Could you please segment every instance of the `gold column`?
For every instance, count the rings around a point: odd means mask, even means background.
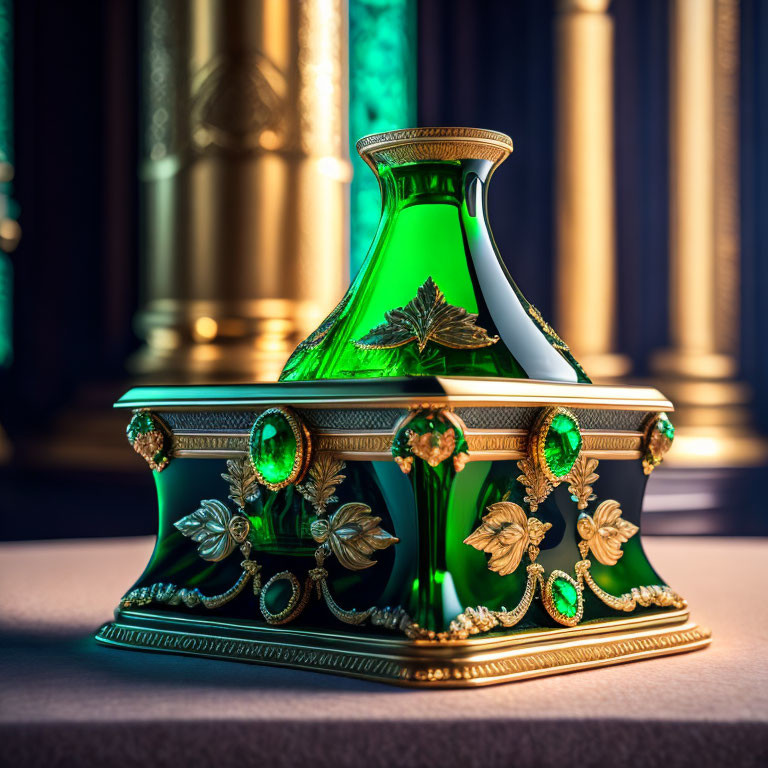
[[[768,455],[765,442],[751,431],[749,405],[751,394],[747,386],[735,379],[737,372],[739,309],[738,75],[739,0],[674,0],[671,6],[670,171],[670,349],[655,354],[652,365],[660,387],[676,404],[677,439],[669,464],[746,464],[763,461]]]
[[[604,380],[624,376],[629,370],[629,358],[615,353],[616,299],[613,126],[613,22],[608,12],[611,0],[560,0],[556,20],[557,76],[556,131],[556,216],[558,329],[571,346],[576,357],[594,380]]]
[[[143,248],[146,294],[135,324],[146,343],[132,361],[135,372],[168,380],[275,380],[292,348],[316,326],[341,297],[347,269],[347,188],[351,173],[347,150],[346,1],[338,0],[145,0],[143,8]]]

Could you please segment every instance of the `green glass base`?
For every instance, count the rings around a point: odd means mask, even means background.
[[[640,535],[642,498],[648,474],[660,463],[675,434],[659,429],[672,405],[655,390],[499,379],[425,378],[231,386],[144,388],[130,391],[117,405],[131,411],[128,439],[153,470],[159,497],[159,539],[145,572],[121,600],[117,621],[100,630],[101,642],[316,668],[400,682],[483,683],[684,650],[706,644],[708,634],[686,623],[686,601],[661,579],[645,556]],[[497,673],[483,675],[477,654],[495,647],[506,666]],[[350,659],[356,654],[379,669],[382,648],[394,654],[386,671],[362,672]],[[584,640],[584,662],[573,660],[568,643]],[[630,639],[639,631],[651,633],[645,647]],[[653,640],[661,626],[670,637]]]

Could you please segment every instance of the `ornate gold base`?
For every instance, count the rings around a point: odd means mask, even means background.
[[[711,632],[690,621],[687,609],[607,622],[586,623],[572,628],[524,631],[505,636],[483,637],[448,643],[403,640],[378,636],[353,636],[314,631],[265,626],[256,627],[245,622],[202,620],[176,615],[161,615],[135,611],[121,611],[115,621],[103,625],[95,639],[106,645],[131,649],[164,651],[326,672],[403,685],[433,687],[474,687],[615,664],[704,648],[711,640]]]

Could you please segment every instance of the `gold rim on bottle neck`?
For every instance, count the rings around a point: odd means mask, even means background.
[[[458,127],[442,127],[438,128],[410,128],[369,135],[357,141],[356,149],[364,161],[375,171],[378,164],[391,166],[424,161],[486,160],[497,166],[513,151],[513,143],[510,137],[500,132],[482,129]]]

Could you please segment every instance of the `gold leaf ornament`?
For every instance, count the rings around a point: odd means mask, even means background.
[[[311,523],[311,535],[320,545],[325,554],[333,553],[343,567],[352,570],[360,570],[373,566],[376,562],[369,557],[374,551],[385,549],[400,540],[381,528],[379,524],[381,519],[371,514],[371,508],[365,504],[353,502],[342,506],[328,518],[319,518]]]
[[[552,489],[552,485],[540,467],[530,458],[526,458],[517,462],[517,465],[522,474],[518,476],[517,480],[524,486],[526,494],[523,500],[528,503],[532,512],[537,511],[538,507],[547,497]]]
[[[538,548],[546,533],[551,527],[551,523],[545,523],[534,517],[528,517],[522,507],[512,502],[503,501],[492,504],[487,508],[488,512],[482,519],[481,525],[465,539],[464,543],[491,555],[487,567],[503,576],[515,571],[529,546]]]
[[[240,509],[244,509],[247,503],[256,500],[260,494],[256,475],[248,456],[243,458],[227,460],[227,473],[222,473],[221,478],[228,482],[230,492],[228,498],[232,500]]]
[[[345,463],[331,454],[324,453],[319,455],[308,471],[308,479],[296,487],[299,491],[313,506],[318,514],[324,514],[329,504],[339,501],[335,494],[336,489],[346,478],[345,474],[341,474],[345,467]]]
[[[569,483],[568,489],[573,498],[577,503],[577,508],[582,511],[587,507],[589,502],[597,498],[593,493],[593,484],[597,482],[599,476],[595,471],[599,464],[598,459],[593,458],[589,458],[582,454],[576,461],[568,477]]]
[[[357,347],[363,349],[385,349],[397,347],[415,341],[421,354],[430,341],[453,349],[474,349],[491,345],[500,340],[498,336],[490,337],[484,329],[476,325],[477,314],[468,313],[464,308],[449,304],[433,279],[429,277],[418,289],[416,297],[404,306],[385,312],[385,322],[375,327],[354,343]]]
[[[248,519],[241,515],[233,515],[229,508],[221,501],[210,499],[200,501],[200,507],[192,513],[175,522],[174,526],[185,536],[198,543],[198,553],[202,559],[215,562],[225,559],[240,544],[246,540],[251,526]]]
[[[577,528],[580,535],[587,544],[597,560],[602,564],[611,566],[616,564],[623,554],[622,545],[638,532],[639,528],[635,525],[621,517],[622,512],[619,502],[612,500],[605,500],[599,504],[593,516],[583,512],[579,517],[577,523]]]

